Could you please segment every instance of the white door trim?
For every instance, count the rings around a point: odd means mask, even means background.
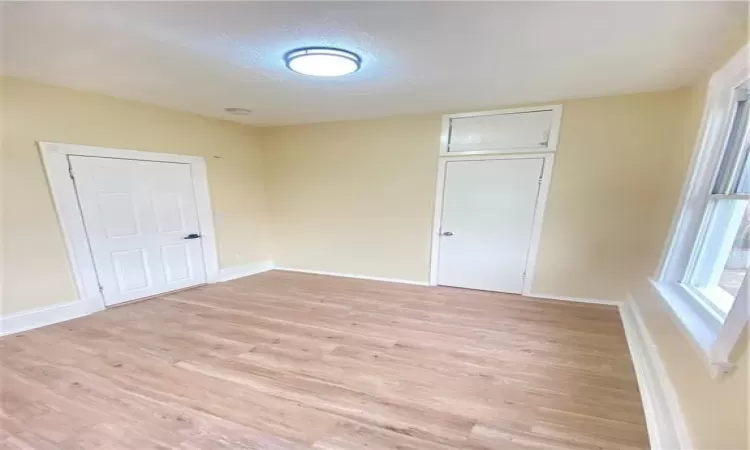
[[[516,159],[543,159],[543,164],[541,184],[539,188],[532,230],[532,234],[526,266],[526,276],[524,281],[522,295],[531,296],[531,287],[533,283],[538,250],[540,242],[544,213],[549,190],[555,157],[550,153],[534,153],[536,154],[471,156],[459,157],[439,157],[431,243],[430,278],[430,285],[437,285],[438,264],[443,203],[443,197],[445,186],[445,178],[447,163],[454,161],[470,161]]]
[[[191,169],[200,230],[202,237],[201,242],[208,284],[217,282],[219,278],[218,256],[210,195],[205,162],[203,157],[158,153],[61,143],[39,142],[39,147],[66,247],[79,299],[85,303],[89,312],[99,311],[105,308],[104,298],[99,289],[99,283],[90,249],[74,184],[69,171],[68,159],[69,155],[189,164]]]

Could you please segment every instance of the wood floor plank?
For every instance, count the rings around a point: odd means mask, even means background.
[[[107,310],[91,316],[0,339],[0,449],[235,449],[402,450],[573,449],[644,449],[649,447],[638,389],[617,309],[609,306],[530,299],[519,296],[439,287],[430,287],[274,271],[254,276],[179,292]]]

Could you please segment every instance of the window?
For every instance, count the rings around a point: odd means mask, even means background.
[[[684,278],[682,282],[715,314],[723,320],[737,297],[745,279],[750,265],[750,213],[747,202],[750,197],[750,161],[748,157],[748,121],[749,111],[747,82],[734,90],[727,136],[722,147],[716,176],[708,196],[702,222]]]
[[[683,198],[658,276],[654,281],[654,285],[690,336],[698,345],[713,366],[729,367],[729,352],[747,322],[747,303],[750,295],[750,179],[750,79],[748,63],[750,47],[746,46],[723,68],[715,74],[710,81],[701,131],[689,178],[683,190]]]

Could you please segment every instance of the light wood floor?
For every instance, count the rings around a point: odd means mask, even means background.
[[[2,398],[0,449],[212,449],[353,449],[646,449],[647,437],[637,386],[619,316],[615,307],[527,299],[519,296],[437,287],[425,287],[274,271],[238,280],[189,290],[112,309],[88,317],[0,339]]]

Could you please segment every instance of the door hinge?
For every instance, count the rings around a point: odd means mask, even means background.
[[[104,289],[102,285],[98,285],[99,292],[102,294],[103,294]]]
[[[72,167],[69,164],[69,175],[71,179],[71,180],[75,180],[75,177],[74,176]]]

